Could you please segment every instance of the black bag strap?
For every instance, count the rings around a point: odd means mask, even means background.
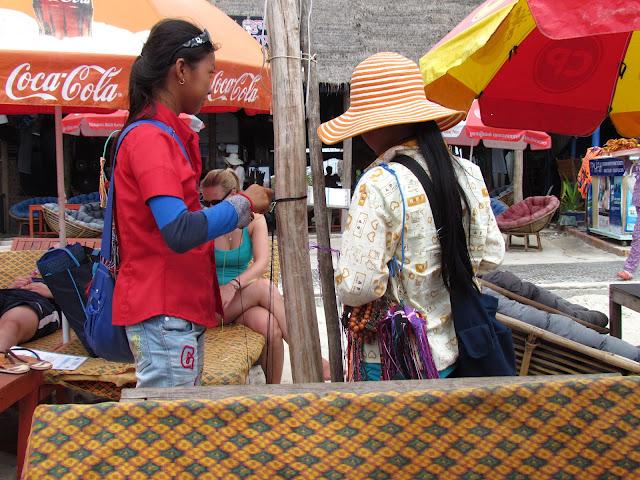
[[[414,159],[406,155],[397,155],[391,162],[402,165],[409,169],[421,184],[428,198],[432,211],[435,226],[436,226],[438,238],[440,239],[441,228],[443,223],[440,209],[434,208],[438,201],[435,194],[433,182],[423,167]],[[462,230],[462,239],[465,235],[463,226],[460,224],[458,228]],[[473,288],[472,282],[468,287]]]
[[[433,182],[423,167],[414,159],[406,155],[397,155],[392,161],[393,163],[397,163],[404,166],[409,169],[422,185],[431,206],[435,225],[438,231],[439,231],[442,225],[442,220],[439,209],[432,208],[437,205],[437,201],[434,190]]]

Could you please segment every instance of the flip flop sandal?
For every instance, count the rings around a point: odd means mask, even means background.
[[[30,369],[37,370],[48,370],[54,368],[51,362],[43,360],[40,357],[35,351],[25,348],[20,347],[16,347],[11,349],[8,353],[19,361],[27,365]],[[26,355],[16,355],[15,351],[25,351],[29,352],[34,356]]]
[[[6,352],[0,352],[0,373],[13,374],[23,374],[29,372],[29,366],[23,363],[16,363],[15,359]]]

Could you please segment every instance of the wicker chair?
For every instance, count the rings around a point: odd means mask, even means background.
[[[537,196],[530,197],[511,206],[507,211],[496,217],[497,224],[502,232],[507,235],[507,250],[512,246],[512,236],[524,237],[524,250],[526,251],[530,247],[542,250],[542,246],[539,232],[549,224],[560,203],[557,197],[553,196]],[[537,247],[533,245],[529,245],[529,235],[535,235],[537,242]]]
[[[65,213],[65,222],[66,234],[71,237],[78,238],[92,238],[101,237],[102,233],[102,229],[93,228],[86,224],[75,219],[69,215]],[[59,233],[60,229],[59,228],[58,213],[57,209],[51,208],[47,204],[43,208],[44,217],[49,227],[54,232]]]
[[[18,226],[18,233],[22,235],[22,229],[29,226],[29,205],[40,205],[51,202],[57,202],[57,197],[33,197],[21,201],[11,206],[9,212],[9,216],[17,222]]]

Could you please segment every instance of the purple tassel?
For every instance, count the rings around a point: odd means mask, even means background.
[[[404,312],[412,327],[417,343],[419,357],[426,374],[426,379],[439,378],[439,374],[434,362],[425,329],[426,323],[417,313],[415,310],[405,305],[404,308]]]
[[[381,361],[381,380],[390,380],[393,376],[393,374],[398,368],[394,352],[393,343],[392,327],[393,309],[387,314],[385,319],[379,323],[377,332]]]
[[[405,376],[400,365],[404,365],[406,374],[411,378],[418,379],[429,378],[427,379],[439,378],[439,374],[435,366],[425,330],[425,322],[414,309],[405,306],[391,308],[384,320],[378,326],[378,339],[381,356],[382,380],[388,380],[393,379],[397,373]],[[402,315],[407,321],[397,322],[398,308],[402,308]],[[403,339],[404,346],[398,346],[399,341],[394,343],[394,339]]]

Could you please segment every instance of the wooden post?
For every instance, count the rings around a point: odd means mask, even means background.
[[[523,150],[514,150],[513,182],[514,194],[514,204],[522,200],[523,200]]]
[[[342,188],[351,188],[353,182],[352,169],[352,148],[353,142],[351,138],[343,140],[343,152],[342,171],[341,178]],[[343,96],[343,107],[345,112],[349,108],[350,102],[350,88],[347,83]],[[341,210],[341,231],[344,231],[347,215],[346,211]],[[351,192],[351,193],[353,197],[353,192]]]
[[[216,114],[208,114],[208,146],[209,154],[206,166],[206,171],[217,168],[217,148],[216,125]]]
[[[307,61],[304,66],[308,69],[307,86],[308,91],[307,108],[307,129],[313,181],[314,213],[316,228],[317,240],[320,247],[317,254],[318,258],[320,278],[322,287],[324,312],[328,337],[329,359],[331,370],[331,381],[340,382],[344,380],[342,357],[341,336],[335,290],[333,262],[330,248],[330,212],[326,206],[322,145],[317,134],[317,130],[320,124],[320,107],[319,88],[316,61]],[[312,47],[312,35],[309,30],[310,0],[303,0],[301,14],[301,51],[313,56]]]
[[[290,198],[307,197],[306,170],[306,143],[301,64],[299,20],[296,0],[270,0],[268,4],[267,16],[271,47],[271,70],[272,78],[276,198]],[[309,242],[307,224],[306,198],[300,200],[278,203],[276,209],[278,242],[288,328],[290,356],[294,383],[317,382],[322,381],[321,353],[309,256]]]

